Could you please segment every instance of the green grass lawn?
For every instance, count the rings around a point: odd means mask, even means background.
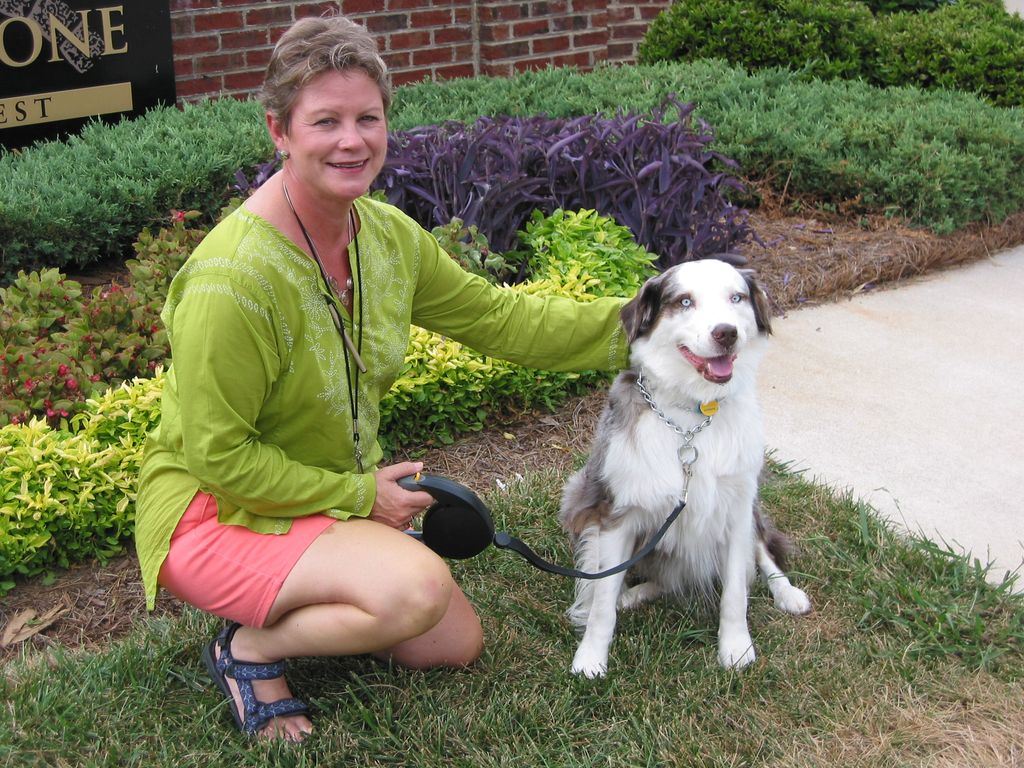
[[[468,671],[427,673],[393,669],[366,658],[295,660],[290,670],[294,690],[313,706],[317,733],[302,747],[248,741],[234,730],[225,704],[207,679],[199,655],[218,623],[193,611],[176,620],[150,620],[102,654],[54,652],[8,664],[0,681],[0,766],[96,766],[515,766],[830,766],[1019,765],[1024,758],[1024,597],[986,581],[984,568],[927,541],[900,539],[863,506],[775,467],[764,491],[765,507],[780,527],[794,534],[802,548],[791,569],[794,582],[809,592],[816,610],[803,618],[776,611],[763,584],[754,586],[749,615],[759,660],[739,674],[716,665],[716,612],[662,600],[621,616],[607,679],[578,679],[568,672],[576,638],[563,615],[572,595],[572,581],[540,573],[510,553],[492,550],[453,569],[482,614],[489,645],[479,665]],[[535,475],[487,498],[499,528],[513,531],[546,554],[568,564],[570,555],[555,520],[562,477]]]

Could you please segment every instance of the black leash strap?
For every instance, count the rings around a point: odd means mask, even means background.
[[[397,484],[409,491],[428,491],[436,501],[425,513],[421,531],[407,531],[441,556],[456,559],[465,559],[478,555],[491,545],[517,553],[538,569],[558,575],[582,579],[598,579],[624,571],[652,552],[685,507],[685,498],[681,500],[646,544],[630,558],[624,562],[600,572],[589,573],[556,565],[543,559],[521,540],[505,532],[496,532],[488,509],[470,489],[446,478],[424,473],[399,479]]]
[[[680,501],[659,529],[641,549],[626,561],[600,572],[590,573],[553,564],[543,559],[521,540],[504,532],[498,532],[494,534],[493,542],[495,546],[516,552],[538,569],[558,575],[581,579],[596,580],[627,570],[643,558],[650,554],[667,532],[669,528],[685,507],[685,501]]]

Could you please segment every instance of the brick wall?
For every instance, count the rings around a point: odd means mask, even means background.
[[[196,100],[205,96],[250,96],[258,86],[274,43],[293,20],[335,9],[365,24],[378,40],[396,86],[425,79],[444,79],[482,75],[506,76],[527,69],[572,65],[586,71],[601,63],[626,63],[635,61],[636,49],[650,21],[671,2],[667,0],[491,0],[341,0],[334,2],[227,0],[171,0],[171,17],[178,101]]]

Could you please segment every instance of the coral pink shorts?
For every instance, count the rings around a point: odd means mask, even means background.
[[[193,498],[171,538],[170,549],[159,574],[159,583],[178,598],[202,610],[250,627],[262,627],[288,574],[313,540],[336,521],[324,515],[295,518],[288,533],[280,535],[256,533],[240,526],[219,524],[216,501],[212,495],[199,491]]]

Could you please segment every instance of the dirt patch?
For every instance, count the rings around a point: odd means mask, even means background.
[[[22,636],[36,627],[40,618],[55,610],[59,612],[55,622],[20,642],[0,647],[0,661],[6,662],[23,651],[44,650],[58,644],[67,648],[100,647],[126,634],[145,613],[145,604],[137,560],[133,553],[104,563],[90,562],[77,565],[57,575],[50,584],[39,578],[18,586],[4,598],[0,613],[0,633],[17,620],[19,624],[27,618]],[[158,607],[158,613],[178,613],[181,606],[172,599],[166,599]],[[30,611],[35,615],[28,617],[25,611]]]
[[[1011,768],[1024,763],[1024,708],[1017,686],[980,674],[972,678],[957,677],[958,688],[954,690],[922,683],[922,690],[880,691],[874,698],[864,697],[863,706],[851,712],[848,720],[836,723],[835,732],[819,734],[809,744],[807,739],[795,740],[792,752],[781,757],[774,763],[782,768],[830,765],[859,766],[912,765],[924,768],[958,768],[964,766],[983,766],[987,768]]]
[[[879,217],[856,219],[829,215],[791,216],[768,204],[752,215],[751,223],[764,245],[752,244],[742,249],[771,296],[777,311],[783,312],[808,304],[832,301],[938,270],[987,258],[992,252],[1024,242],[1024,212],[994,227],[974,227],[944,238]],[[101,646],[123,635],[146,613],[135,555],[129,554],[106,563],[81,564],[56,575],[50,584],[35,580],[17,586],[0,604],[0,634],[28,610],[40,617],[55,609],[64,609],[54,622],[23,640],[0,647],[0,662],[6,662],[23,651],[42,650],[56,644],[71,648]],[[603,400],[600,394],[572,400],[554,413],[533,413],[445,447],[430,450],[418,455],[432,471],[460,480],[481,493],[529,471],[545,468],[569,469],[575,456],[586,451]],[[103,264],[73,277],[88,288],[124,277],[124,269],[115,264]],[[162,613],[176,613],[181,609],[174,599],[163,594],[157,608]],[[31,621],[22,634],[32,630]]]

